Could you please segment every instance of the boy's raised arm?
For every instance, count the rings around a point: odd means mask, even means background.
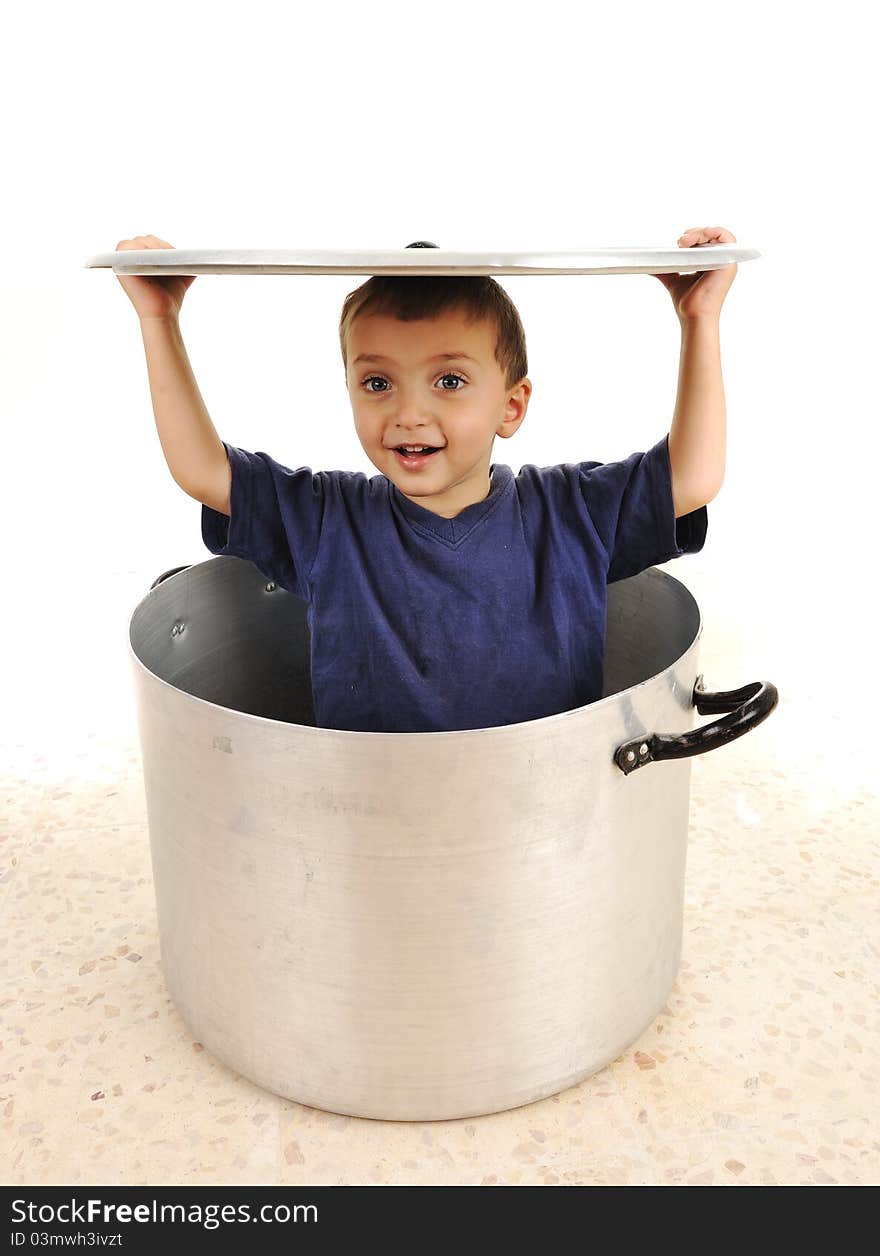
[[[194,280],[195,276],[116,276],[138,314],[146,356],[152,402],[159,438],[167,464],[175,481],[188,495],[225,514],[230,514],[231,471],[224,446],[213,425],[202,398],[180,333],[179,314],[185,293]],[[148,235],[120,241],[116,250],[174,247],[156,236]]]
[[[694,275],[664,274],[656,276],[670,292],[681,327],[681,345],[677,398],[668,441],[675,518],[691,513],[713,499],[724,481],[726,452],[726,407],[721,368],[719,323],[723,301],[737,273],[737,266],[732,264],[722,268]],[[724,227],[691,228],[678,238],[679,247],[694,248],[713,243],[735,243],[735,236]]]
[[[213,425],[197,385],[176,318],[141,318],[141,328],[147,363],[151,396],[158,435],[168,467],[176,483],[190,496],[224,514],[230,514],[231,471],[225,448]]]

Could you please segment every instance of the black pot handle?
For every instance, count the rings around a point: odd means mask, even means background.
[[[190,564],[170,569],[162,573],[150,586],[150,592],[161,583],[168,578],[172,576],[188,569],[192,565]]]
[[[711,751],[745,734],[766,719],[778,703],[778,690],[769,682],[753,682],[733,691],[706,692],[702,686],[703,674],[697,676],[693,696],[694,705],[700,714],[727,712],[733,713],[680,736],[656,734],[646,735],[621,745],[614,754],[614,762],[627,775],[653,761],[683,758]]]

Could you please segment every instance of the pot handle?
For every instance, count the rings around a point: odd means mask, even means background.
[[[620,746],[614,754],[614,762],[627,775],[653,761],[683,758],[711,751],[745,734],[766,719],[778,703],[778,690],[769,682],[753,682],[733,691],[706,692],[702,686],[703,674],[697,676],[693,694],[694,704],[700,714],[733,712],[724,718],[717,720],[679,736],[657,734],[645,735]]]
[[[150,592],[166,579],[172,576],[188,569],[192,564],[188,564],[167,570],[158,576],[150,586]]]

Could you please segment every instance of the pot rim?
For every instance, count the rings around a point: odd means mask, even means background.
[[[535,719],[471,729],[413,731],[403,732],[328,728],[256,715],[194,695],[164,679],[145,665],[132,646],[132,631],[135,617],[156,590],[150,590],[134,608],[129,619],[127,642],[128,654],[134,665],[153,681],[172,690],[182,698],[233,715],[242,720],[252,721],[261,727],[271,725],[286,729],[294,728],[309,735],[366,739],[437,738],[485,736],[490,734],[508,736],[527,728],[545,728],[551,724],[572,721],[588,712],[603,710],[626,694],[632,694],[668,675],[693,648],[703,633],[703,620],[699,605],[688,587],[667,572],[652,567],[628,579],[643,579],[666,582],[676,585],[692,604],[697,613],[697,627],[692,639],[678,657],[665,668],[642,681],[578,707]],[[221,555],[189,566],[177,574],[184,575],[196,568],[224,560]],[[172,575],[165,583],[178,577]]]

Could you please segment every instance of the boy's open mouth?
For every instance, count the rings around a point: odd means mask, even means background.
[[[402,446],[397,446],[395,452],[400,463],[408,469],[413,469],[425,464],[434,453],[439,452],[441,447],[433,447],[427,446],[409,450]]]

